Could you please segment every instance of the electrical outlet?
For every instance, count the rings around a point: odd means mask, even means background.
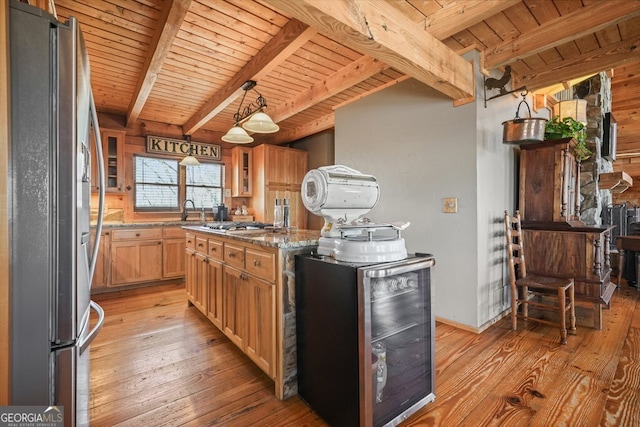
[[[231,197],[231,189],[228,189],[228,188],[224,190],[224,197],[229,198],[227,197]]]
[[[443,201],[443,212],[446,213],[457,213],[457,200],[456,196],[451,198],[444,198]]]

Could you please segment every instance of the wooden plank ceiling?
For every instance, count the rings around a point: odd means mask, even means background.
[[[640,0],[194,0],[54,0],[59,20],[74,16],[80,21],[90,56],[93,91],[100,112],[122,115],[129,127],[152,120],[181,127],[184,134],[213,136],[218,140],[232,125],[243,94],[242,85],[246,80],[257,80],[256,88],[268,101],[267,113],[279,124],[281,131],[268,135],[254,135],[256,143],[283,144],[333,127],[335,108],[413,76],[456,101],[472,95],[473,79],[470,65],[459,56],[473,47],[482,53],[486,70],[512,66],[515,87],[525,84],[530,91],[545,91],[569,81],[598,72],[613,72],[613,112],[618,122],[618,153],[640,158],[640,121],[637,117],[640,74]],[[249,90],[245,101],[255,101],[257,94]],[[631,175],[640,179],[640,168]]]

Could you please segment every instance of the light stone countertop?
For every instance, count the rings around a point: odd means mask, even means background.
[[[236,240],[263,246],[274,247],[282,249],[300,248],[318,245],[318,241],[321,232],[312,230],[291,230],[285,231],[263,230],[259,229],[253,230],[216,230],[200,225],[195,226],[183,226],[184,230],[218,236],[225,238]]]

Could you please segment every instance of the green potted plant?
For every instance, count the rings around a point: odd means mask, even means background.
[[[586,141],[586,126],[582,123],[577,121],[571,117],[566,117],[560,121],[560,117],[557,115],[547,122],[545,129],[545,140],[573,137],[577,142],[574,152],[576,158],[580,161],[588,159],[592,152],[587,146]]]

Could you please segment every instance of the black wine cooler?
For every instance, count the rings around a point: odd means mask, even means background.
[[[435,261],[433,257],[410,257],[402,261],[368,264],[339,262],[323,256],[297,256],[296,261],[296,321],[298,388],[299,395],[331,426],[395,426],[424,406],[435,399],[434,318],[431,305],[430,273]]]

